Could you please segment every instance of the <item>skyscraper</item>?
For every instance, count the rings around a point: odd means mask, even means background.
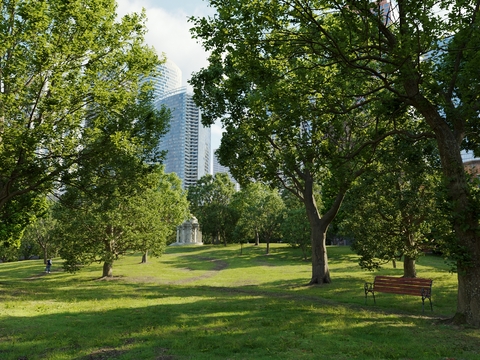
[[[154,78],[147,78],[153,81],[155,97],[157,100],[163,98],[166,94],[178,89],[182,87],[182,73],[179,67],[174,63],[168,60],[164,64],[160,65],[157,69],[161,76]]]
[[[166,173],[175,172],[181,180],[184,188],[193,185],[203,176],[210,173],[211,130],[201,125],[201,113],[194,103],[191,95],[187,93],[187,89],[176,85],[181,85],[181,72],[176,65],[170,62],[160,66],[160,78],[154,79],[154,84],[157,108],[164,105],[171,110],[170,130],[161,141],[159,148],[168,152],[164,163]]]

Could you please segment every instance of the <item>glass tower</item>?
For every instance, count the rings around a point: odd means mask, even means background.
[[[159,146],[160,150],[166,150],[167,154],[164,162],[165,166],[165,173],[175,172],[181,180],[184,188],[196,184],[196,181],[205,175],[210,173],[211,133],[210,127],[204,127],[201,123],[201,114],[199,109],[195,105],[193,101],[192,95],[187,93],[187,89],[182,87],[172,88],[172,86],[181,84],[181,73],[174,63],[168,63],[161,65],[160,71],[162,75],[158,80],[154,80],[157,107],[164,105],[171,110],[170,130],[162,139]],[[170,75],[174,79],[168,79]]]
[[[182,73],[178,66],[171,61],[167,60],[164,64],[159,65],[157,68],[159,75],[158,77],[148,77],[145,79],[153,83],[155,99],[158,100],[164,97],[166,94],[179,88],[182,86]]]

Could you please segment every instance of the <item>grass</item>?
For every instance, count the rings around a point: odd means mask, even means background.
[[[310,277],[310,263],[301,261],[301,253],[282,244],[274,244],[271,255],[266,256],[264,247],[244,246],[242,255],[238,246],[169,247],[164,256],[142,265],[140,255],[128,256],[115,263],[113,280],[100,280],[101,265],[90,266],[75,275],[60,271],[59,258],[53,265],[51,274],[44,274],[42,261],[29,261],[0,264],[0,359],[79,359],[170,359],[400,359],[480,359],[480,330],[451,326],[442,321],[455,313],[456,276],[449,273],[442,259],[432,256],[422,257],[417,264],[418,276],[433,278],[434,311],[421,311],[421,298],[378,293],[376,306],[370,297],[365,305],[363,287],[364,281],[372,281],[375,273],[364,272],[357,265],[355,256],[347,247],[329,247],[330,268],[332,273],[332,284],[321,286],[304,286]],[[400,276],[403,269],[387,268],[379,273]]]

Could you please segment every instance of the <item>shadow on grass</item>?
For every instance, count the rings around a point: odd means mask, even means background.
[[[101,300],[108,300],[122,293],[127,297],[138,296],[139,301],[133,307],[131,302],[125,300],[125,307],[107,310],[93,308],[81,311],[64,311],[27,317],[2,316],[0,342],[0,358],[7,359],[130,359],[350,359],[411,359],[413,354],[421,354],[418,359],[438,359],[448,357],[459,359],[478,359],[478,332],[464,331],[436,324],[431,318],[408,314],[384,314],[362,308],[341,305],[306,296],[274,296],[267,292],[249,292],[241,289],[206,287],[181,287],[135,286],[130,284],[116,285],[116,290],[109,285],[104,289],[107,295]],[[84,290],[85,300],[100,301],[98,292]],[[58,301],[68,301],[67,295],[63,294]]]
[[[296,249],[292,249],[282,244],[279,246],[276,244],[272,244],[270,254],[265,254],[265,244],[258,246],[251,244],[243,246],[242,254],[239,246],[231,246],[225,247],[217,245],[213,245],[190,247],[181,247],[169,248],[165,256],[162,261],[170,266],[183,269],[198,270],[211,270],[216,266],[212,260],[219,260],[228,261],[228,268],[234,269],[255,267],[260,266],[289,266],[308,265],[311,263],[303,261],[300,250]]]
[[[261,248],[251,247],[240,256],[238,247],[206,247],[176,248],[168,251],[155,266],[156,271],[191,269],[191,275],[168,284],[159,276],[122,275],[110,281],[98,281],[98,267],[82,269],[82,276],[63,273],[54,267],[55,273],[43,277],[40,261],[0,265],[0,349],[0,359],[173,359],[387,359],[479,359],[480,335],[478,330],[459,329],[439,324],[437,318],[453,313],[451,305],[455,303],[455,286],[445,273],[438,273],[433,292],[435,312],[421,314],[421,302],[418,298],[383,294],[377,298],[377,306],[371,298],[364,306],[363,282],[376,274],[362,272],[352,262],[355,257],[348,248],[330,247],[333,284],[321,286],[304,286],[308,279],[299,276],[304,273],[296,269],[288,279],[285,274],[299,264],[307,266],[293,250],[283,246],[273,247],[272,256],[265,256]],[[268,277],[259,284],[214,286],[217,276],[232,269],[240,269],[235,275],[251,272],[254,277],[260,268]],[[133,257],[126,260],[128,270],[139,269]],[[204,281],[193,286],[190,282],[203,277]]]

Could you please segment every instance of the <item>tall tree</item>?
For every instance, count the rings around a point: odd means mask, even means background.
[[[415,261],[427,248],[440,250],[440,246],[445,239],[444,234],[439,235],[436,229],[445,229],[445,219],[436,203],[441,178],[438,154],[431,139],[429,144],[414,142],[400,137],[396,138],[382,144],[382,155],[377,157],[376,165],[367,173],[363,174],[352,189],[352,196],[347,196],[343,210],[346,214],[341,227],[346,234],[354,238],[353,248],[360,256],[360,266],[370,270],[380,268],[382,264],[403,257],[404,277],[416,277]]]
[[[102,134],[108,132],[113,137],[118,136],[117,129],[110,123],[115,114],[121,114],[127,105],[137,102],[140,77],[152,74],[159,60],[153,49],[146,47],[143,43],[145,28],[145,13],[128,15],[117,21],[115,0],[66,1],[60,0],[37,1],[33,0],[4,0],[0,6],[0,213],[3,219],[0,228],[4,241],[15,237],[16,225],[22,229],[28,221],[21,215],[34,206],[35,198],[60,187],[71,179],[71,173],[77,165],[88,162],[108,150],[102,147]],[[151,118],[142,120],[151,124],[143,129],[147,132],[155,132],[155,121]]]
[[[150,189],[157,189],[160,181],[168,181],[161,175],[162,171],[156,163],[159,159],[156,152],[160,139],[168,129],[169,112],[164,109],[158,110],[153,106],[153,93],[142,88],[132,102],[126,104],[121,112],[107,112],[102,116],[89,118],[86,125],[87,129],[85,136],[94,136],[95,140],[85,145],[85,151],[97,154],[94,158],[79,163],[69,171],[68,184],[59,198],[64,210],[59,212],[62,227],[68,227],[69,231],[64,231],[61,255],[66,260],[65,267],[69,270],[75,270],[79,260],[85,264],[94,261],[104,261],[103,276],[111,276],[114,259],[129,250],[138,249],[138,242],[141,238],[128,231],[140,225],[141,220],[150,224],[144,217],[133,223],[126,221],[130,207],[136,208],[140,201],[134,204],[132,199]],[[148,215],[148,211],[138,211],[138,215]],[[158,218],[159,222],[166,220]]]
[[[235,186],[227,173],[217,173],[215,176],[207,175],[198,180],[196,185],[189,187],[187,196],[190,203],[192,214],[196,216],[199,222],[202,232],[202,236],[209,236],[213,242],[222,241],[225,246],[235,227],[238,217],[231,203],[235,190]]]
[[[395,130],[395,111],[390,112],[388,121],[380,122],[374,118],[385,113],[381,106],[371,106],[363,101],[361,96],[354,98],[347,96],[352,88],[366,92],[369,87],[348,68],[337,66],[327,59],[309,56],[304,49],[278,38],[286,31],[297,27],[289,15],[289,5],[273,1],[241,1],[233,3],[225,0],[215,0],[211,2],[219,14],[212,18],[191,19],[194,23],[193,33],[211,53],[208,68],[203,69],[193,76],[191,83],[194,87],[194,99],[203,110],[203,121],[208,124],[220,119],[226,129],[218,153],[220,162],[229,167],[234,177],[242,184],[255,180],[289,190],[304,204],[311,228],[312,262],[311,285],[331,282],[326,245],[326,232],[338,212],[344,197],[353,180],[362,173],[370,160],[376,143]],[[316,194],[314,187],[320,185],[322,190]]]
[[[269,254],[270,246],[270,242],[275,236],[279,238],[280,228],[280,222],[284,206],[283,200],[276,189],[271,189],[263,183],[252,183],[240,189],[242,190],[235,195],[237,206],[239,210],[239,219],[236,226],[240,228],[239,232],[251,237],[255,238],[255,244],[258,245],[261,238],[267,245],[266,253]]]
[[[446,192],[446,199],[451,205],[449,213],[455,238],[452,245],[456,247],[459,285],[456,320],[480,327],[480,266],[479,213],[462,164],[461,151],[467,149],[480,153],[478,81],[480,77],[478,52],[480,25],[480,2],[476,0],[457,1],[451,0],[399,0],[394,3],[395,8],[387,13],[380,3],[367,0],[290,0],[236,1],[234,5],[226,0],[211,0],[211,4],[220,10],[214,20],[199,19],[196,24],[196,36],[205,39],[206,48],[214,50],[221,37],[231,37],[221,45],[226,52],[236,51],[249,45],[258,50],[255,56],[272,65],[264,55],[271,50],[281,55],[283,49],[289,49],[281,58],[310,60],[312,70],[319,62],[332,73],[339,67],[351,74],[341,79],[348,83],[350,79],[362,80],[363,86],[344,87],[344,95],[357,100],[359,106],[380,102],[393,110],[403,106],[416,111],[422,116],[423,123],[435,137],[441,160]],[[223,71],[222,64],[227,64],[231,69],[239,64],[228,57],[216,56],[217,65],[211,67],[210,80]],[[221,91],[211,91],[208,96],[219,103],[216,109],[225,110],[227,106]],[[252,71],[259,71],[258,67],[242,58]],[[245,100],[245,90],[231,94]],[[386,116],[377,123],[381,127],[390,118]],[[242,28],[248,36],[237,33]],[[238,75],[234,80],[240,82]],[[228,27],[222,25],[228,22]]]
[[[182,189],[180,180],[175,174],[164,174],[161,166],[153,171],[135,179],[135,186],[124,188],[118,186],[109,193],[105,194],[98,190],[85,192],[79,192],[75,189],[68,189],[62,200],[64,206],[58,209],[57,215],[60,225],[57,231],[62,234],[60,255],[65,259],[64,268],[69,271],[74,271],[78,270],[78,264],[87,265],[93,262],[103,262],[103,277],[113,276],[113,264],[116,259],[130,251],[142,251],[144,262],[148,252],[155,256],[160,256],[164,251],[167,239],[175,230],[177,225],[184,221],[188,212],[186,195]]]
[[[480,264],[479,213],[463,167],[461,154],[462,148],[480,153],[479,90],[480,79],[478,50],[480,39],[480,4],[478,0],[455,1],[451,0],[424,1],[402,0],[394,2],[395,8],[387,13],[384,8],[368,0],[348,0],[340,2],[333,0],[280,0],[268,1],[269,7],[282,8],[282,19],[288,19],[288,27],[274,20],[278,24],[275,33],[278,43],[292,45],[295,49],[291,56],[318,58],[349,69],[353,77],[362,79],[369,89],[361,92],[351,87],[350,97],[373,102],[378,101],[385,103],[385,91],[393,107],[404,105],[421,115],[423,124],[434,134],[441,161],[447,200],[451,205],[449,215],[455,237],[452,246],[456,247],[458,274],[458,297],[455,321],[464,322],[480,327]]]

